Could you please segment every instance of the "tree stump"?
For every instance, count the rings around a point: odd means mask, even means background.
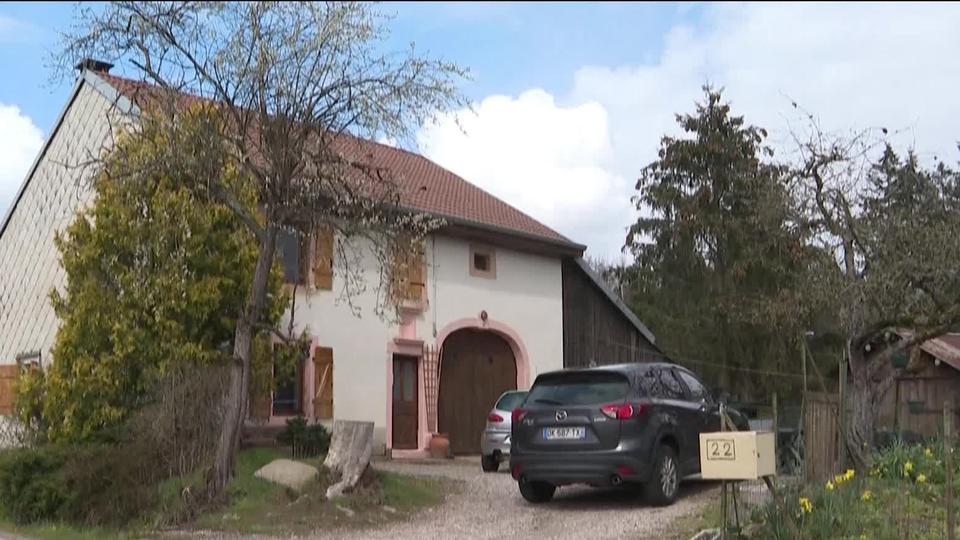
[[[332,477],[339,480],[327,489],[326,494],[327,499],[339,496],[355,487],[368,468],[373,448],[373,422],[348,421],[338,420],[334,422],[331,443],[324,464],[329,470]]]

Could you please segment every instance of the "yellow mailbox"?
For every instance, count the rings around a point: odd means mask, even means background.
[[[700,434],[700,458],[702,478],[721,480],[748,480],[775,475],[776,469],[774,433],[770,432],[713,432]]]

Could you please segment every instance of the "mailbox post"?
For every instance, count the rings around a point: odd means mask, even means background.
[[[793,519],[776,490],[771,478],[776,476],[775,433],[750,431],[721,431],[700,434],[700,453],[701,475],[703,479],[722,481],[723,524],[721,530],[721,538],[727,538],[727,482],[763,479],[788,523],[795,537],[799,540],[799,531]],[[732,425],[721,405],[721,430]],[[734,504],[736,508],[736,499],[734,490]]]

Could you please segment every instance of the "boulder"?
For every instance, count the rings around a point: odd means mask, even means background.
[[[316,480],[319,476],[319,472],[315,467],[299,462],[287,459],[276,459],[255,472],[254,476],[286,487],[291,489],[297,493],[302,493],[305,487],[311,482]]]

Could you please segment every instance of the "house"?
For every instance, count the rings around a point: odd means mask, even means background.
[[[399,320],[375,316],[373,286],[346,305],[339,294],[344,283],[331,232],[319,229],[304,242],[288,236],[280,241],[287,284],[295,286],[295,307],[285,314],[284,328],[290,321],[310,337],[309,357],[298,367],[296,379],[251,406],[252,415],[271,425],[281,425],[288,416],[299,414],[323,423],[336,419],[374,421],[376,447],[394,455],[421,455],[435,432],[448,433],[454,452],[476,452],[489,408],[503,390],[527,387],[538,373],[570,366],[641,360],[658,353],[651,332],[593,275],[580,258],[585,248],[418,154],[364,140],[363,151],[379,166],[389,168],[398,182],[403,207],[443,218],[445,225],[426,239],[420,252],[403,255],[415,258],[402,285]],[[0,365],[0,407],[11,410],[10,381],[24,364],[47,366],[58,323],[48,299],[48,291],[65,283],[53,239],[92,198],[87,169],[63,166],[108,149],[117,121],[135,118],[137,92],[145,84],[109,74],[110,64],[86,60],[65,107],[0,227]],[[380,269],[374,260],[362,260],[362,270],[372,285],[379,281]]]
[[[901,368],[890,390],[885,394],[881,407],[881,426],[896,432],[930,437],[942,432],[944,402],[950,402],[953,410],[954,432],[960,427],[960,361],[960,333],[948,333],[915,347],[907,354],[896,356],[892,360],[894,367]],[[899,337],[907,338],[910,332],[898,331]]]

